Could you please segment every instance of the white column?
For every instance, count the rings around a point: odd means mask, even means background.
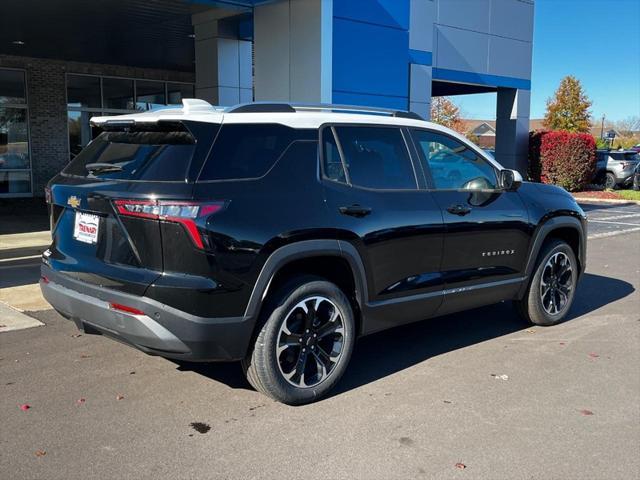
[[[423,65],[411,64],[410,69],[409,110],[418,114],[426,120],[430,119],[431,98],[432,88],[432,67]]]
[[[192,20],[195,34],[196,82],[196,97],[207,101],[215,105],[222,105],[226,106],[253,101],[252,68],[252,46],[250,41],[238,40],[235,36],[235,32],[226,32],[217,20],[221,18],[239,13],[235,10],[226,10],[216,9],[193,15]]]
[[[333,0],[281,0],[254,7],[255,83],[255,99],[259,101],[286,101],[302,103],[332,103],[332,46]]]
[[[423,59],[432,56],[433,49],[434,23],[436,16],[436,6],[434,0],[410,0],[410,16],[409,47],[413,56],[414,51]],[[421,64],[410,64],[409,109],[426,119],[430,119],[430,114],[432,87],[432,65],[425,61]]]
[[[530,105],[530,90],[499,88],[497,96],[496,123],[496,148],[495,155],[497,160],[506,168],[516,169],[525,177],[527,172]]]

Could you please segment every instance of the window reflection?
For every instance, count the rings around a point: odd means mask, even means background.
[[[100,133],[100,129],[90,126],[90,119],[95,116],[111,116],[137,112],[170,105],[180,105],[183,98],[194,98],[194,85],[185,83],[138,80],[126,78],[104,77],[76,74],[67,74],[68,121],[69,149],[71,160],[94,138]]]
[[[0,196],[10,196],[31,193],[31,171],[29,141],[28,112],[26,101],[26,84],[24,71],[16,70],[0,69]]]

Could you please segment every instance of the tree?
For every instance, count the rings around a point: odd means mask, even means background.
[[[621,135],[626,136],[631,136],[635,134],[640,131],[640,116],[630,116],[625,119],[615,122],[615,128]]]
[[[464,133],[465,127],[464,123],[460,117],[460,109],[447,97],[435,97],[432,99],[431,110],[431,121],[433,122],[455,130],[460,133]]]
[[[572,76],[567,76],[562,79],[558,88],[553,98],[548,99],[547,104],[547,108],[543,124],[547,129],[554,130],[562,130],[577,133],[584,133],[589,132],[591,125],[591,113],[589,109],[592,103],[586,95],[579,80]]]

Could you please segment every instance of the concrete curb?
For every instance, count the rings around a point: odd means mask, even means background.
[[[633,204],[640,205],[640,201],[635,200],[617,199],[607,199],[591,198],[573,196],[578,203],[601,203],[624,204]]]
[[[0,302],[0,333],[41,326],[45,324],[15,309],[3,302]]]

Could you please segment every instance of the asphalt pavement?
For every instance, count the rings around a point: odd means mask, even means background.
[[[640,479],[640,230],[640,206],[613,206],[589,209],[590,222],[587,272],[580,283],[569,319],[556,327],[529,327],[516,316],[509,302],[425,321],[360,339],[347,373],[332,396],[309,406],[291,407],[276,403],[251,390],[237,364],[182,364],[147,355],[103,337],[80,334],[72,324],[51,311],[29,312],[47,326],[0,333],[0,479],[166,478],[298,478],[393,479],[397,478],[566,479]]]

